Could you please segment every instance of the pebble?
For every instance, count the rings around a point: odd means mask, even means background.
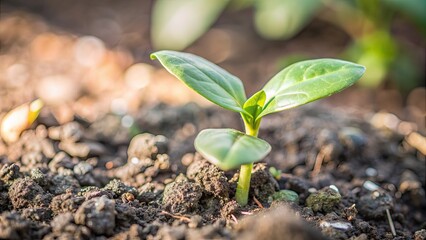
[[[365,170],[365,174],[369,177],[373,177],[377,176],[378,172],[375,168],[372,168],[370,167]]]
[[[333,222],[323,221],[320,223],[320,227],[323,228],[328,228],[330,227],[339,230],[346,231],[351,229],[352,227],[353,226],[349,223],[347,222]]]

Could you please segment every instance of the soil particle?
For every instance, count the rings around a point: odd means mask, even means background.
[[[179,225],[181,226],[173,227],[173,228],[169,226],[163,226],[158,232],[155,238],[153,239],[156,239],[161,240],[159,239],[166,240],[181,240],[185,239],[186,227],[185,225]]]
[[[281,205],[267,210],[261,213],[245,218],[236,226],[237,234],[236,239],[243,239],[252,240],[261,239],[289,239],[305,239],[307,240],[328,239],[311,227],[295,215],[293,211],[283,205]]]
[[[215,166],[211,164],[206,160],[202,159],[194,162],[188,166],[187,173],[187,177],[193,180],[197,183],[201,185],[203,189],[205,194],[210,195],[224,199],[228,198],[229,194],[230,188],[227,177],[226,178],[225,173]]]
[[[113,114],[106,114],[99,119],[94,122],[89,126],[86,136],[91,139],[96,139],[116,145],[124,144],[128,144],[130,138],[128,129],[122,126],[121,117]]]
[[[61,126],[55,127],[50,127],[48,130],[48,135],[51,139],[60,141],[65,140],[75,142],[79,141],[82,138],[83,134],[83,130],[80,124],[76,122],[70,122]]]
[[[138,194],[137,193],[137,190],[133,187],[125,185],[124,183],[117,179],[114,179],[110,181],[102,190],[109,191],[113,193],[114,198],[117,198],[126,193],[130,193],[134,195]]]
[[[356,219],[356,218],[358,211],[356,208],[356,204],[354,204],[349,207],[346,208],[342,211],[344,211],[344,215],[345,217],[348,221],[352,221],[352,220]]]
[[[339,204],[341,200],[341,196],[338,192],[331,188],[327,187],[320,190],[309,195],[309,196],[306,200],[306,205],[311,208],[314,212],[318,212],[318,211],[327,213],[333,211],[334,207]]]
[[[3,239],[14,239],[18,240],[23,239],[30,239],[31,237],[30,225],[28,221],[21,217],[18,213],[14,212],[5,212],[0,215],[0,238]]]
[[[39,168],[34,168],[36,169],[32,169],[30,175],[31,179],[32,179],[38,184],[42,187],[44,188],[48,186],[49,182],[46,176]]]
[[[287,174],[283,174],[283,176],[280,180],[280,185],[282,189],[287,189],[292,190],[299,194],[299,197],[302,203],[305,201],[309,194],[309,190],[312,186],[312,184],[306,180],[302,178]]]
[[[167,138],[161,135],[156,136],[148,133],[144,133],[136,136],[131,140],[128,150],[128,158],[130,161],[134,158],[141,159],[149,158],[152,159],[156,159],[157,154],[163,154],[167,153],[168,149],[168,142]]]
[[[137,199],[142,202],[148,203],[157,199],[161,196],[161,192],[162,193],[164,188],[163,185],[160,186],[153,183],[147,183],[138,189],[139,193],[137,196]]]
[[[83,203],[85,199],[84,197],[74,196],[72,193],[68,192],[70,193],[66,193],[59,195],[55,196],[52,200],[50,206],[52,210],[55,214],[58,214],[68,212],[75,212],[82,203]]]
[[[221,214],[222,218],[227,219],[228,219],[232,216],[230,215],[235,215],[241,208],[239,204],[234,200],[232,200],[228,202],[221,208]]]
[[[359,213],[367,219],[380,219],[385,217],[385,213],[386,209],[390,209],[393,205],[393,201],[392,199],[388,194],[375,191],[375,192],[370,193],[365,195],[360,198],[357,205],[359,210]]]
[[[59,143],[59,148],[67,153],[73,157],[86,158],[90,156],[98,156],[106,153],[106,149],[102,144],[95,142],[79,142],[77,143],[69,141],[63,141]]]
[[[152,181],[154,177],[158,176],[161,173],[170,172],[171,168],[169,156],[166,153],[168,149],[168,139],[160,135],[157,136],[147,133],[146,133],[135,136],[132,140],[128,149],[128,160],[125,165],[115,169],[110,176],[120,179],[127,182],[135,182],[136,185],[140,185]]]
[[[140,225],[136,224],[132,224],[128,230],[115,235],[109,239],[114,240],[135,240],[146,239],[146,233],[145,235],[144,230]]]
[[[202,196],[203,188],[197,183],[190,182],[182,178],[181,179],[177,179],[173,182],[166,185],[163,195],[163,201],[164,209],[174,214],[186,214],[191,213],[199,209],[199,203]]]
[[[260,163],[254,165],[252,174],[251,178],[250,191],[251,195],[254,196],[260,201],[264,203],[267,203],[270,196],[271,197],[279,188],[279,187],[278,183],[272,175],[267,169],[265,164],[260,164]]]
[[[70,213],[64,213],[57,216],[52,220],[51,225],[53,231],[44,237],[45,240],[64,239],[93,239],[90,229],[88,227],[74,224],[74,216]]]
[[[141,225],[145,223],[137,217],[137,211],[135,208],[128,204],[122,203],[118,203],[117,201],[115,208],[117,213],[116,216],[116,226],[122,229],[126,229],[128,228],[133,224],[139,224]]]
[[[115,225],[116,225],[115,220],[116,215],[115,204],[113,200],[109,199],[105,196],[101,196],[103,197],[91,199],[83,203],[78,209],[74,217],[75,223],[78,224],[87,226],[90,230],[99,235],[103,235],[104,234],[108,236],[112,235]]]
[[[15,209],[19,209],[31,207],[47,207],[51,201],[52,195],[44,191],[36,182],[29,178],[22,178],[14,181],[10,187],[8,192],[10,200],[13,205]]]
[[[54,157],[49,163],[48,165],[49,169],[53,172],[57,172],[60,168],[72,169],[77,163],[78,162],[72,159],[64,152],[60,151]]]
[[[13,163],[14,164],[5,164],[0,170],[0,179],[5,182],[10,182],[20,177],[20,173],[19,170],[20,170],[19,166]]]
[[[49,192],[54,193],[52,194],[57,195],[65,193],[69,191],[75,193],[77,193],[80,189],[80,185],[77,179],[76,179],[72,176],[68,175],[59,174],[55,175],[51,178],[51,180],[49,190]]]
[[[5,211],[10,210],[10,206],[9,208],[10,204],[11,206],[8,194],[8,192],[4,191],[0,191],[0,212],[4,212]],[[0,179],[0,181],[0,189],[2,183]]]
[[[410,202],[414,205],[418,207],[419,207],[426,204],[425,190],[422,188],[422,184],[418,179],[418,178],[415,173],[409,170],[405,170],[402,174],[401,176],[401,180],[399,186],[399,190],[400,192],[408,197]]]
[[[426,231],[425,229],[421,229],[421,230],[416,231],[414,235],[414,240],[425,240],[426,238]]]
[[[73,170],[75,174],[80,175],[84,175],[91,172],[93,170],[93,166],[86,162],[81,162],[74,166]]]
[[[350,223],[341,221],[321,221],[319,225],[322,230],[322,233],[327,236],[333,239],[343,239],[341,240],[348,239],[347,231],[348,233],[353,227]]]
[[[231,235],[229,231],[225,226],[225,222],[220,220],[217,220],[217,221],[210,225],[203,226],[202,228],[198,229],[189,229],[185,237],[185,238],[189,240],[208,239],[231,239]]]
[[[48,208],[27,208],[22,211],[22,217],[35,221],[39,221],[43,222],[50,221],[52,217],[52,210]]]

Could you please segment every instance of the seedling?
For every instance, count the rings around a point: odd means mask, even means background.
[[[218,66],[200,57],[186,53],[164,50],[151,54],[151,59],[158,59],[163,66],[172,74],[192,89],[210,101],[226,109],[240,113],[245,127],[245,133],[232,129],[206,129],[201,131],[196,138],[194,143],[196,150],[212,163],[224,170],[229,170],[241,166],[236,193],[236,201],[243,206],[247,204],[253,163],[261,160],[270,152],[271,146],[265,141],[257,137],[262,118],[269,114],[292,108],[329,96],[354,84],[365,72],[365,67],[349,62],[333,59],[321,59],[298,62],[284,69],[277,74],[258,92],[247,99],[245,93],[243,83],[237,78]]]

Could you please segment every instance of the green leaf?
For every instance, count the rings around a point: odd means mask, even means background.
[[[243,105],[246,100],[243,84],[239,79],[218,66],[200,57],[191,54],[164,50],[151,54],[151,59],[158,59],[163,66],[172,74],[185,83],[189,87],[210,101],[226,109],[238,112],[245,112]]]
[[[312,18],[321,5],[321,1],[315,0],[257,0],[255,3],[255,26],[258,33],[263,37],[267,39],[289,39],[298,33]]]
[[[152,12],[152,24],[151,31],[152,43],[156,49],[168,49],[181,50],[187,47],[205,33],[217,19],[227,5],[230,0],[181,0],[177,1],[163,0],[156,0],[154,4]]]
[[[260,119],[256,119],[256,118],[262,111],[265,103],[266,97],[266,93],[262,90],[256,93],[245,102],[243,108],[248,114],[242,114],[243,120],[255,129],[259,129],[258,128],[260,124]]]
[[[354,84],[365,72],[365,67],[360,65],[345,61],[333,59],[319,59],[313,60],[303,61],[292,65],[286,68],[273,77],[263,88],[266,94],[266,104],[262,112],[257,118],[263,117],[268,114],[280,111],[298,106],[329,96],[342,90]]]
[[[231,129],[205,129],[199,133],[195,140],[194,144],[197,151],[201,153],[202,156],[223,170],[228,170],[236,168],[242,165],[259,161],[265,157],[271,150],[271,146],[265,141],[255,137],[247,135],[241,132]]]

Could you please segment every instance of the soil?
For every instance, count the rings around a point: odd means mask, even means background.
[[[37,96],[45,100],[46,106],[34,124],[20,135],[18,141],[8,144],[0,141],[0,239],[358,239],[426,239],[425,148],[409,136],[425,136],[423,127],[386,112],[361,112],[332,108],[322,102],[266,117],[262,123],[259,137],[272,144],[272,152],[260,163],[254,164],[248,205],[243,207],[234,200],[238,170],[223,172],[194,151],[193,140],[200,130],[209,127],[230,127],[241,129],[241,123],[237,114],[209,106],[181,88],[180,84],[162,71],[144,65],[144,77],[165,82],[157,88],[150,82],[146,88],[135,91],[130,79],[123,77],[131,62],[128,53],[116,49],[104,48],[105,58],[96,65],[78,65],[69,51],[81,39],[74,35],[62,33],[38,17],[21,13],[13,13],[0,21],[2,51],[0,102],[1,119],[6,111]],[[192,103],[179,102],[171,104],[168,98],[183,91]],[[41,40],[50,46],[48,52],[39,50]],[[43,83],[52,83],[55,88],[45,92]],[[122,76],[120,82],[108,77],[115,74]],[[270,170],[272,166],[282,172],[272,174]],[[169,96],[159,89],[167,86]],[[53,73],[57,73],[55,80],[49,79]],[[393,235],[390,220],[396,230]],[[96,82],[101,77],[106,83]],[[159,93],[150,94],[157,89]]]

